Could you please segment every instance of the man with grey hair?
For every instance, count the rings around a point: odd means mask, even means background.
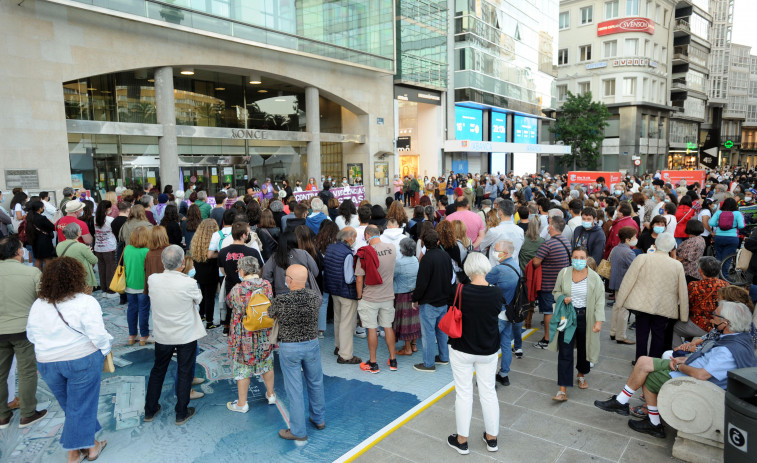
[[[206,335],[200,316],[195,307],[202,299],[202,294],[194,279],[183,273],[184,265],[184,251],[178,245],[170,245],[162,251],[161,258],[165,270],[161,273],[154,273],[148,277],[149,294],[153,318],[153,334],[155,341],[155,358],[148,382],[145,404],[145,422],[152,422],[160,409],[159,401],[164,379],[173,354],[177,352],[177,365],[175,425],[184,425],[195,413],[195,407],[188,407],[197,351],[197,340]]]
[[[193,203],[199,207],[201,214],[203,220],[210,217],[211,207],[207,202],[207,192],[203,191],[199,191],[197,194],[197,200]]]
[[[312,209],[312,213],[306,218],[306,225],[317,235],[320,230],[321,223],[325,220],[331,220],[329,216],[324,213],[324,203],[320,198],[316,196],[311,200],[310,205]]]
[[[145,211],[145,215],[150,223],[154,226],[158,224],[152,211],[152,207],[154,203],[154,198],[149,194],[144,194],[140,199],[140,204],[144,207]]]
[[[62,215],[66,215],[66,211],[65,207],[67,202],[71,201],[74,197],[75,191],[72,187],[64,187],[62,191],[63,197],[59,205],[59,209]]]
[[[545,328],[544,337],[533,346],[544,349],[549,345],[549,324],[551,320],[555,301],[552,292],[559,272],[570,265],[571,259],[570,243],[561,235],[567,223],[562,216],[554,216],[549,219],[547,229],[551,238],[542,243],[532,261],[535,268],[542,266],[542,276],[541,287],[538,292],[538,304],[539,310],[544,316],[544,324]]]
[[[721,301],[719,306],[713,313],[711,324],[717,334],[704,342],[702,348],[688,356],[665,359],[644,356],[639,358],[624,388],[616,395],[605,401],[595,401],[594,405],[603,410],[627,416],[629,412],[628,402],[636,391],[642,387],[647,405],[649,419],[640,421],[628,420],[629,427],[637,432],[649,434],[655,437],[665,438],[665,430],[661,422],[657,405],[657,396],[664,383],[673,378],[689,376],[699,380],[711,382],[726,390],[728,371],[737,369],[757,367],[757,359],[754,353],[754,345],[750,334],[751,314],[749,310],[744,304],[725,301]],[[695,350],[691,344],[681,346],[691,351]]]
[[[515,204],[510,199],[503,199],[499,204],[497,210],[500,220],[500,224],[488,230],[480,246],[481,252],[488,252],[489,260],[493,267],[499,264],[500,261],[495,253],[491,248],[497,241],[504,240],[510,241],[513,245],[514,249],[511,255],[517,257],[524,242],[524,230],[515,224],[512,218],[515,213]]]

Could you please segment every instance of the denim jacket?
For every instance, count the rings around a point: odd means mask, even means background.
[[[414,256],[406,256],[402,255],[396,262],[394,271],[393,288],[395,294],[399,294],[412,292],[415,289],[419,266],[419,260]]]
[[[490,284],[496,285],[502,290],[505,301],[511,302],[514,296],[521,273],[518,261],[515,258],[511,257],[493,268],[486,276],[486,281]],[[509,267],[504,263],[506,263],[513,267],[516,271]]]

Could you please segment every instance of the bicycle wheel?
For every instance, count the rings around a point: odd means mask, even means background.
[[[746,272],[736,268],[737,257],[737,253],[732,253],[724,258],[721,264],[721,278],[732,285],[743,286],[747,285],[747,277]]]

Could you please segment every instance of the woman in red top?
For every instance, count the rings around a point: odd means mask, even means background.
[[[685,233],[686,225],[692,218],[696,218],[696,213],[693,207],[691,196],[683,195],[681,198],[675,214],[677,220],[677,224],[674,232],[674,236],[678,245],[685,239],[689,236]]]
[[[699,258],[698,267],[702,279],[698,281],[694,281],[688,284],[689,310],[689,320],[701,330],[701,332],[691,333],[687,337],[692,335],[701,336],[705,334],[711,329],[710,322],[712,315],[718,304],[718,289],[728,286],[727,282],[718,278],[720,268],[720,264],[718,260],[710,256]]]
[[[317,185],[315,180],[316,179],[311,177],[307,186],[306,187],[306,191],[316,191],[318,190]]]

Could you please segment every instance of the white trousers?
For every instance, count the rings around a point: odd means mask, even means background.
[[[455,410],[456,416],[457,434],[466,438],[470,436],[470,424],[472,415],[473,397],[473,374],[475,370],[486,434],[497,436],[500,426],[499,422],[500,412],[498,400],[495,389],[495,377],[498,366],[498,352],[487,356],[466,354],[449,347],[450,363],[453,375],[456,393]]]

